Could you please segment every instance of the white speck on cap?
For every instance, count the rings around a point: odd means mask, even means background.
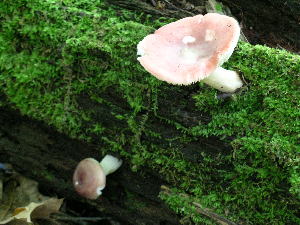
[[[192,43],[196,41],[196,38],[192,36],[184,36],[182,40],[183,43],[186,44]]]
[[[214,30],[207,29],[205,33],[205,41],[213,41],[215,38],[216,34]]]
[[[197,62],[198,56],[199,56],[199,52],[197,52],[197,50],[193,48],[185,47],[187,48],[183,48],[181,52],[182,58],[184,61],[184,63],[191,64],[195,64],[193,63]]]

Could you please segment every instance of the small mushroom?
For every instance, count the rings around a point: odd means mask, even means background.
[[[73,175],[73,184],[78,194],[86,198],[91,199],[95,199],[102,194],[102,190],[105,188],[106,182],[106,176],[111,173],[115,171],[122,165],[122,161],[117,158],[110,155],[106,155],[100,163],[96,160],[92,158],[87,158],[82,160],[77,166]]]
[[[233,92],[242,86],[243,84],[237,73],[234,71],[224,69],[220,66],[229,59],[238,41],[240,33],[240,28],[238,23],[234,18],[216,13],[209,13],[205,15],[198,15],[181,19],[175,22],[165,25],[143,39],[137,46],[138,52],[138,60],[145,69],[157,78],[169,83],[187,85],[199,81],[203,82],[223,92]]]

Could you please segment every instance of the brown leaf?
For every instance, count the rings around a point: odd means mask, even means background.
[[[39,193],[38,188],[38,183],[30,179],[24,177],[18,174],[16,174],[10,178],[10,179],[3,183],[3,198],[0,202],[0,224],[11,224],[15,225],[32,224],[32,219],[39,219],[48,218],[51,213],[58,212],[64,199],[50,198]]]

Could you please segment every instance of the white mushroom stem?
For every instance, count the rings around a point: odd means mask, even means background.
[[[106,155],[102,160],[100,163],[101,166],[103,170],[105,175],[108,175],[116,171],[122,164],[122,160],[119,159],[111,155]]]
[[[243,86],[243,83],[238,74],[234,71],[223,69],[222,67],[218,67],[215,71],[211,73],[208,77],[202,80],[203,82],[212,87],[215,88],[220,91],[225,92],[231,93],[235,91],[237,89]]]

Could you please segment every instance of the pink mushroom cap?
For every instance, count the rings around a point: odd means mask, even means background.
[[[77,166],[73,175],[73,184],[78,194],[86,198],[91,199],[95,199],[100,195],[106,184],[106,176],[101,166],[98,161],[92,158],[87,158],[80,161],[80,162]]]
[[[158,29],[154,33],[147,36],[138,44],[138,55],[142,56],[137,58],[144,68],[158,79],[174,84],[182,84],[187,85],[201,80],[209,76],[215,69],[223,64],[231,55],[238,41],[240,33],[240,28],[238,23],[234,18],[216,13],[209,13],[205,15],[198,15],[181,19],[177,21],[166,25]]]

